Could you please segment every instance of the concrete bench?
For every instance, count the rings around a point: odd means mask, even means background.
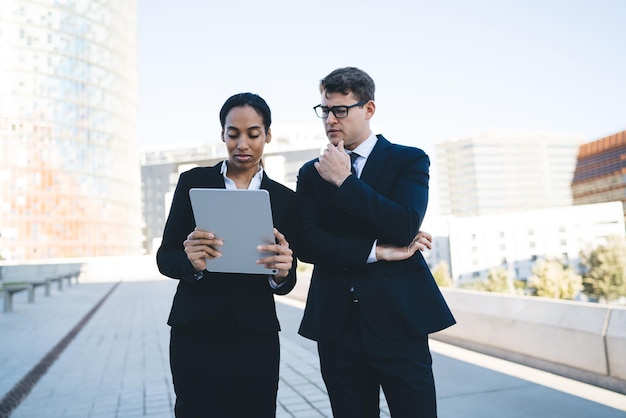
[[[8,312],[12,310],[13,306],[12,302],[13,294],[23,291],[28,291],[28,302],[33,303],[35,299],[35,288],[41,286],[45,286],[45,293],[49,296],[50,288],[50,282],[40,279],[42,265],[27,265],[17,269],[16,266],[4,266],[0,267],[0,273],[1,287],[3,292],[4,306],[4,312]]]
[[[32,284],[8,284],[2,286],[2,289],[4,301],[4,312],[9,312],[13,310],[12,301],[13,294],[22,291],[28,291],[28,302],[30,303],[34,302],[34,288]]]
[[[73,279],[77,284],[82,264],[78,263],[70,263],[32,264],[28,263],[20,264],[6,264],[0,265],[0,289],[3,293],[4,305],[4,312],[9,312],[13,310],[13,294],[23,291],[28,291],[28,303],[34,303],[35,299],[35,291],[37,287],[45,287],[45,296],[50,296],[50,292],[52,283],[57,282],[59,291],[63,291],[63,281],[66,279],[71,286]]]
[[[63,281],[67,280],[67,283],[70,287],[73,283],[77,284],[81,269],[81,264],[55,264],[50,266],[50,270],[47,274],[47,280],[51,282],[56,282],[58,285],[58,290],[61,291],[63,290]]]

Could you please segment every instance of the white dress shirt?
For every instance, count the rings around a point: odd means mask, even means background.
[[[357,178],[360,178],[363,169],[367,161],[367,159],[371,153],[378,139],[377,139],[376,135],[371,132],[367,139],[356,148],[348,153],[355,152],[360,156],[354,161],[353,167],[354,166]],[[368,258],[366,263],[372,263],[377,262],[376,255],[376,250],[377,240],[375,240],[373,244]]]

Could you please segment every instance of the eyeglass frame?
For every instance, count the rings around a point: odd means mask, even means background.
[[[355,107],[364,105],[370,101],[370,99],[366,99],[368,100],[363,100],[351,105],[345,106],[346,105],[341,105],[329,107],[319,104],[313,107],[316,115],[320,118],[324,119],[328,118],[328,114],[329,115],[331,111],[335,117],[335,118],[340,119],[347,118],[349,113],[349,109]],[[346,108],[346,115],[341,117],[336,114],[334,110],[334,109],[338,108]],[[317,109],[321,109],[323,113],[325,107],[328,112],[326,116],[319,116]]]

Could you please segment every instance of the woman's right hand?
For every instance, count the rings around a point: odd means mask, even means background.
[[[202,271],[206,269],[206,259],[220,258],[222,254],[218,251],[217,247],[223,245],[223,241],[215,237],[214,233],[195,228],[187,237],[187,238],[183,243],[185,252],[189,260],[197,271]]]

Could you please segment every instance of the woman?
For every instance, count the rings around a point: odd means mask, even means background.
[[[162,243],[157,253],[157,263],[161,273],[179,281],[168,322],[171,327],[170,362],[176,398],[175,412],[177,417],[275,417],[279,371],[279,323],[276,315],[273,294],[287,294],[296,284],[296,261],[288,242],[296,233],[295,192],[270,179],[262,168],[263,147],[271,140],[271,112],[266,102],[257,94],[241,93],[228,98],[220,111],[221,135],[228,152],[228,160],[211,167],[194,168],[180,175],[164,231]],[[279,270],[275,276],[211,272],[210,259],[220,256],[221,241],[210,231],[196,230],[188,192],[192,188],[265,189],[269,192],[277,244],[261,246],[259,250],[277,254],[260,260],[266,267]]]

